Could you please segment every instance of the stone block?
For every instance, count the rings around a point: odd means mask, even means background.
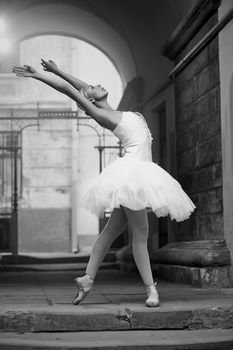
[[[208,91],[191,104],[182,110],[177,112],[177,117],[178,121],[177,124],[178,128],[177,129],[181,131],[187,131],[187,129],[195,127],[198,123],[200,121],[204,118],[205,118],[211,113],[216,113],[217,102],[218,103],[219,102],[218,97],[219,97],[218,90],[219,89],[215,88],[209,91]],[[212,107],[212,109],[209,108]]]
[[[193,267],[177,265],[161,264],[152,264],[152,269],[158,279],[159,278],[172,282],[171,281],[179,283],[185,283],[190,284],[194,287],[201,288],[232,288],[233,284],[232,267],[230,266],[204,267],[203,268],[197,267]]]
[[[185,174],[186,174],[193,170],[195,165],[195,149],[192,148],[184,152],[177,157],[179,166],[178,171],[179,176]]]
[[[202,119],[198,124],[197,130],[196,135],[197,133],[196,139],[198,142],[202,142],[207,139],[217,134],[221,131],[221,124],[220,113],[218,110],[217,112],[206,116],[206,118]]]
[[[233,324],[232,313],[233,310],[231,305],[226,308],[221,306],[218,306],[213,308],[207,308],[209,307],[198,309],[194,308],[190,309],[170,311],[168,310],[153,312],[149,312],[141,310],[137,311],[132,310],[132,314],[131,323],[133,329],[176,329],[176,333],[178,329],[195,330],[200,329],[223,328],[232,328]],[[190,345],[185,349],[192,349],[196,348],[202,349],[213,349],[212,344],[210,348],[205,344],[203,348],[199,345],[198,347]],[[222,344],[220,344],[218,349],[231,349]],[[170,344],[167,347],[171,350]],[[175,346],[174,350],[179,348]]]
[[[74,331],[81,331],[90,330],[94,331],[130,329],[129,323],[123,316],[124,310],[119,310],[118,315],[116,315],[112,312],[107,310],[102,312],[87,313],[83,312],[79,313],[75,312],[65,313],[61,313],[49,311],[36,311],[18,310],[14,311],[0,313],[0,326],[3,331],[27,332],[51,332]]]
[[[198,122],[204,118],[209,115],[210,111],[210,93],[208,90],[208,92],[197,99],[197,102],[196,100],[193,107],[194,109],[193,115],[194,114],[196,122]]]
[[[194,87],[193,80],[191,79],[187,81],[186,81],[182,87],[177,90],[176,88],[176,99],[177,107],[178,111],[185,109],[183,108],[190,104],[194,101]]]
[[[209,112],[212,113],[217,113],[215,112],[220,111],[220,84],[217,84],[216,86],[209,91]]]
[[[209,71],[210,87],[211,88],[215,87],[218,83],[219,85],[220,77],[219,61],[218,57],[216,57],[209,63],[208,67]]]
[[[177,130],[183,132],[181,131],[185,131],[190,128],[196,125],[195,114],[195,112],[193,108],[193,104],[190,105],[181,111],[178,111],[177,114],[176,122]]]
[[[181,153],[189,148],[191,148],[195,146],[197,142],[198,138],[199,127],[195,125],[195,126],[189,129],[188,130],[188,131],[181,133],[177,135],[178,143],[178,153]]]
[[[197,98],[199,98],[212,88],[219,84],[219,63],[218,58],[215,58],[211,61],[200,71],[192,78],[192,83],[193,81],[192,88],[193,86],[192,93],[193,101]],[[178,89],[182,89],[179,86],[178,87]],[[191,83],[188,84],[191,86]],[[180,85],[181,87],[181,82]]]
[[[199,193],[199,204],[197,209],[197,213],[200,214],[207,213],[211,213],[222,212],[223,210],[223,200],[222,187],[219,187],[208,191],[202,192]]]
[[[223,212],[218,212],[220,213],[215,213],[203,215],[199,215],[198,217],[199,223],[199,231],[200,239],[220,239],[224,237],[223,220]]]
[[[207,67],[206,66],[203,70],[198,73],[196,77],[197,89],[197,96],[199,97],[206,93],[210,88],[210,77],[209,68]]]
[[[222,161],[222,154],[221,139],[221,135],[220,133],[205,141],[197,146],[196,155],[196,161],[195,168],[199,168],[213,164]]]
[[[195,190],[200,192],[213,188],[222,186],[222,161],[218,163],[201,169],[198,169],[195,173],[195,179],[192,181],[195,181]]]
[[[176,312],[172,311],[166,311],[162,312],[158,311],[158,312],[149,313],[145,311],[144,312],[140,310],[141,311],[133,311],[131,321],[133,329],[182,329],[186,328],[192,318],[192,310],[176,310]]]
[[[226,245],[225,240],[200,240],[198,241],[190,241],[176,242],[170,243],[160,249],[156,250],[151,257],[151,261],[154,263],[162,263],[174,265],[191,266],[196,267],[219,266],[227,266],[231,264],[230,252]]]

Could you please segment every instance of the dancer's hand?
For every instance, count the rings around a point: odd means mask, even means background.
[[[12,68],[12,72],[16,74],[16,76],[23,77],[34,77],[37,73],[37,72],[33,67],[28,65],[23,65],[25,66],[15,66]]]
[[[52,60],[46,61],[43,59],[41,59],[41,65],[43,66],[43,70],[50,72],[55,73],[58,71],[58,67],[56,63],[53,61]]]

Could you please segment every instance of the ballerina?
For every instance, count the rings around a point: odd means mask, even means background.
[[[31,77],[48,85],[73,99],[81,108],[101,126],[111,131],[122,143],[124,147],[124,156],[107,165],[89,187],[81,203],[84,208],[101,218],[107,209],[111,211],[110,218],[95,242],[88,262],[84,276],[75,278],[75,282],[78,287],[78,293],[73,302],[77,306],[88,294],[92,288],[100,265],[112,243],[123,231],[128,223],[132,231],[132,247],[134,259],[146,289],[147,297],[145,304],[150,307],[156,307],[160,305],[158,292],[153,278],[147,245],[148,237],[148,224],[147,209],[151,208],[157,217],[170,215],[171,220],[182,221],[188,219],[196,207],[182,188],[179,182],[160,166],[152,161],[151,143],[153,139],[145,119],[140,113],[136,112],[114,110],[107,101],[108,91],[99,85],[90,85],[60,70],[53,60],[46,61],[42,59],[41,63],[45,71],[53,73],[63,79],[56,80],[38,72],[32,66],[26,65],[12,68],[18,77]]]

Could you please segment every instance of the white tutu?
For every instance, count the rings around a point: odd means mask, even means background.
[[[105,211],[111,211],[115,208],[123,206],[133,210],[139,210],[151,208],[157,217],[166,216],[170,215],[170,218],[179,221],[187,220],[196,207],[177,181],[166,171],[156,163],[152,162],[151,144],[153,139],[147,124],[143,116],[138,113],[130,112],[122,112],[122,117],[116,128],[112,131],[120,140],[124,147],[125,151],[124,157],[118,159],[108,165],[93,182],[89,186],[84,197],[80,199],[80,203],[85,209],[98,216],[103,217]]]
[[[170,218],[179,221],[187,220],[196,207],[189,197],[184,191],[178,181],[174,179],[171,175],[156,163],[149,161],[144,161],[131,157],[123,157],[116,160],[107,166],[96,179],[93,180],[85,194],[80,200],[80,204],[88,211],[100,217],[103,217],[105,210],[111,211],[115,208],[123,206],[133,210],[141,210],[147,208],[151,208],[157,217],[166,216],[170,215]]]

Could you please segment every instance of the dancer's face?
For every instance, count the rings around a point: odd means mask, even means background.
[[[100,85],[94,85],[96,86],[89,85],[88,86],[85,90],[85,94],[87,97],[88,98],[93,98],[98,101],[104,99],[102,98],[106,98],[108,96],[108,92]]]

